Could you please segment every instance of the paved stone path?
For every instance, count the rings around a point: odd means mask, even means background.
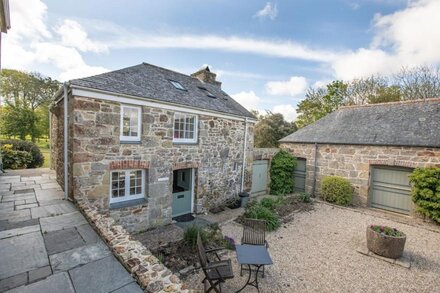
[[[82,215],[72,203],[63,199],[63,193],[55,178],[55,173],[48,169],[35,169],[31,170],[15,171],[0,176],[0,292],[45,292],[49,293],[70,292],[113,292],[117,293],[128,292],[143,292],[136,282],[118,261]]]

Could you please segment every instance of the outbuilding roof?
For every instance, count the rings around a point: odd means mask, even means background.
[[[334,112],[280,140],[280,142],[307,143],[346,144],[369,145],[404,146],[440,147],[440,98],[431,99],[358,106],[343,107]]]
[[[245,117],[255,118],[252,114],[222,90],[219,85],[200,81],[199,79],[184,74],[146,63],[142,63],[134,66],[85,78],[77,79],[69,81],[71,85],[100,90],[114,93],[134,96],[147,99],[151,99],[163,102],[209,110],[217,112]],[[182,85],[184,89],[179,89],[171,82],[176,82]]]

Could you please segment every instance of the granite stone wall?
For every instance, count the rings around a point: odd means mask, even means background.
[[[317,152],[317,161],[316,194],[318,194],[321,179],[326,176],[331,175],[341,176],[349,180],[355,188],[355,195],[354,203],[359,205],[366,206],[368,197],[369,187],[369,179],[371,167],[375,165],[397,166],[410,168],[425,167],[435,165],[440,166],[440,148],[403,147],[383,146],[340,145],[339,145],[319,144]],[[313,179],[315,160],[315,144],[282,143],[280,148],[288,151],[297,157],[306,159],[306,192],[312,193],[313,189]]]
[[[196,168],[194,211],[201,212],[222,201],[237,194],[240,190],[241,182],[245,128],[245,121],[214,117],[207,115],[198,115],[198,142],[194,144],[173,144],[173,111],[142,106],[142,131],[140,143],[120,143],[120,103],[81,97],[71,97],[69,101],[72,107],[71,124],[71,149],[72,196],[86,199],[102,213],[108,213],[129,231],[138,231],[171,222],[172,188],[172,171],[177,169]],[[140,165],[146,170],[146,194],[145,201],[129,207],[111,209],[109,203],[110,173],[112,169],[137,169]],[[253,124],[248,122],[248,135],[245,170],[245,189],[249,191],[251,187],[253,140]],[[60,179],[62,169],[57,162],[54,166]],[[60,147],[54,149],[54,156],[60,159]]]

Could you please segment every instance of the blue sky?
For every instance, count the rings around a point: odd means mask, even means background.
[[[322,85],[334,79],[348,80],[377,73],[392,74],[403,66],[438,65],[440,61],[440,33],[439,29],[440,0],[403,1],[399,0],[332,0],[258,1],[185,0],[167,1],[72,1],[10,0],[12,28],[4,38],[2,56],[4,67],[39,72],[61,80],[83,77],[146,62],[189,74],[208,63],[223,83],[223,89],[249,109],[268,110],[282,113],[290,120],[294,120],[296,115],[295,109],[308,87]]]

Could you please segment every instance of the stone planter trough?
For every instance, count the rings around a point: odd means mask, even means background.
[[[399,237],[385,235],[385,234],[374,231],[369,225],[366,232],[367,242],[367,248],[374,253],[381,256],[389,258],[396,259],[402,256],[406,240],[406,235],[402,233],[404,235]]]

